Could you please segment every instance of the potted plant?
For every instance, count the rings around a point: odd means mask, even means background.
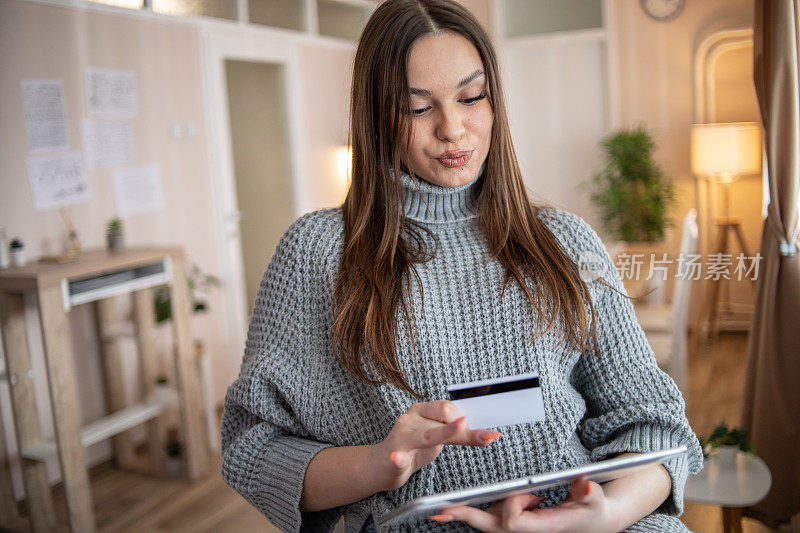
[[[187,284],[193,313],[207,311],[207,303],[199,297],[198,293],[207,292],[213,289],[221,286],[221,280],[214,275],[203,273],[197,264],[192,263],[187,274]],[[155,322],[158,324],[162,323],[171,318],[171,303],[169,291],[166,287],[161,287],[154,291],[154,302]]]
[[[168,384],[168,379],[165,375],[161,375],[156,378],[155,396],[160,400],[165,401],[169,400],[171,391]]]
[[[603,169],[594,177],[591,198],[599,207],[602,225],[607,234],[618,243],[610,249],[614,259],[627,253],[629,263],[638,260],[648,265],[650,256],[663,246],[666,229],[671,225],[666,215],[675,201],[675,192],[673,183],[664,173],[653,157],[655,143],[643,126],[631,130],[622,129],[608,135],[601,141],[605,162]],[[651,300],[664,302],[663,276],[643,276],[650,280],[642,287],[639,279],[633,280],[629,289]]]
[[[107,224],[106,229],[107,247],[110,252],[118,252],[123,250],[124,246],[124,240],[122,220],[116,217],[110,220]]]
[[[735,459],[736,453],[740,450],[747,453],[755,454],[755,447],[747,439],[746,431],[740,428],[729,428],[725,422],[722,423],[715,427],[708,439],[706,447],[715,450],[720,462],[729,465],[733,463]]]
[[[664,173],[653,157],[655,143],[643,126],[630,130],[622,129],[607,136],[600,142],[605,154],[605,167],[593,178],[594,190],[590,198],[600,207],[602,223],[607,232],[615,239],[626,242],[651,242],[664,240],[666,228],[670,226],[667,214],[675,199],[674,184]]]
[[[183,448],[183,443],[179,440],[175,438],[170,438],[165,445],[165,449],[167,457],[167,472],[173,475],[178,475],[181,473],[183,466],[182,458]]]
[[[11,240],[9,245],[9,249],[11,260],[12,265],[16,267],[23,267],[26,263],[26,255],[23,241],[18,237],[16,237]]]

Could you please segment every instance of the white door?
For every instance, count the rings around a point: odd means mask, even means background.
[[[297,45],[278,38],[242,28],[233,30],[207,29],[203,35],[206,102],[209,115],[209,155],[211,162],[215,225],[221,261],[228,339],[228,382],[238,375],[245,342],[247,325],[258,283],[281,235],[296,216],[304,200],[297,195],[302,192],[291,184],[304,182],[305,171],[302,158],[298,156],[301,118],[296,95],[300,95]]]

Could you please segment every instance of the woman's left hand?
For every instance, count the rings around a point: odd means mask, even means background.
[[[580,478],[572,483],[569,497],[558,506],[538,509],[543,498],[530,494],[523,494],[507,498],[494,504],[485,511],[469,506],[457,506],[445,508],[440,514],[430,517],[438,522],[463,521],[480,530],[492,533],[517,532],[537,533],[542,532],[569,532],[602,533],[617,531],[610,508],[610,503],[599,484]]]

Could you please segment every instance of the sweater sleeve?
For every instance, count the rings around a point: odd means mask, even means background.
[[[571,378],[573,385],[586,401],[587,411],[577,433],[595,461],[619,453],[656,451],[686,444],[688,453],[664,463],[672,482],[672,493],[659,508],[659,512],[679,516],[683,510],[683,490],[688,475],[696,473],[702,468],[702,451],[685,415],[685,403],[674,381],[657,366],[653,352],[638,321],[631,301],[595,279],[598,274],[617,290],[625,294],[625,289],[613,262],[596,232],[580,217],[567,213],[559,213],[553,230],[561,235],[562,244],[586,274],[588,264],[594,274],[583,276],[588,285],[595,308],[597,331],[597,355],[582,355],[573,370]]]
[[[324,316],[314,289],[319,285],[309,248],[309,214],[294,223],[282,237],[261,281],[250,321],[240,375],[226,392],[221,430],[223,479],[282,531],[331,531],[344,507],[315,512],[300,512],[299,507],[305,473],[310,461],[318,452],[333,445],[316,441],[301,421],[301,416],[309,407],[308,386],[314,358],[325,339],[318,338]]]

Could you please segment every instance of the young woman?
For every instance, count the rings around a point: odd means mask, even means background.
[[[700,447],[684,415],[684,403],[674,381],[660,371],[609,256],[595,232],[580,217],[529,202],[511,142],[495,53],[483,29],[470,13],[451,0],[386,0],[376,9],[363,32],[355,57],[351,106],[352,183],[343,206],[304,215],[285,232],[267,268],[254,306],[240,377],[229,387],[224,411],[222,468],[224,480],[285,531],[329,531],[344,513],[347,532],[374,531],[373,519],[412,499],[444,491],[571,467],[621,454],[652,451],[684,444],[690,448],[686,456],[601,485],[584,481],[537,496],[517,496],[488,506],[448,508],[438,515],[390,528],[396,531],[641,531],[686,531],[679,519],[685,478],[703,465]],[[539,374],[546,420],[503,427],[503,432],[470,429],[447,395],[447,385],[526,373]],[[588,254],[602,263],[602,276],[583,276],[577,264]]]

